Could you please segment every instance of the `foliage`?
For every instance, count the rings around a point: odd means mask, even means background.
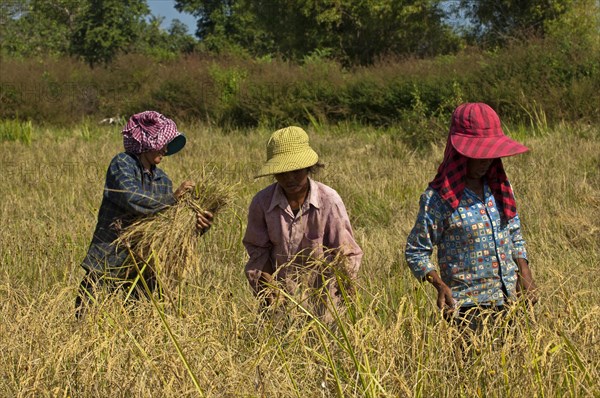
[[[306,58],[303,65],[277,60],[257,60],[228,56],[211,57],[194,54],[178,58],[163,56],[161,61],[138,55],[119,56],[108,68],[90,68],[77,61],[66,59],[39,61],[0,59],[3,72],[0,88],[0,117],[11,118],[17,117],[60,124],[76,122],[83,117],[94,117],[98,121],[108,117],[129,115],[143,109],[161,109],[173,118],[204,121],[223,127],[273,126],[309,122],[314,124],[352,122],[377,126],[410,126],[411,142],[420,147],[437,138],[439,131],[445,130],[445,117],[462,101],[481,101],[489,103],[505,118],[528,126],[533,115],[543,112],[549,127],[565,120],[585,120],[591,122],[600,120],[599,98],[600,88],[600,51],[590,51],[598,35],[586,37],[586,45],[553,37],[512,44],[504,50],[489,52],[466,50],[455,55],[426,59],[387,59],[370,66],[347,69],[318,52]],[[535,103],[535,111],[528,106]]]
[[[70,50],[72,54],[82,57],[91,66],[101,63],[105,64],[111,61],[119,51],[123,51],[138,39],[138,33],[143,25],[143,17],[149,13],[145,0],[88,0],[83,11],[76,20],[77,27],[71,37]]]
[[[197,26],[196,35],[200,41],[202,48],[213,53],[246,54],[249,49],[268,39],[253,26],[254,17],[249,10],[249,6],[245,0],[224,0],[220,1],[210,0],[206,1],[200,0],[176,0],[176,7],[179,11],[189,13],[197,17]]]
[[[0,10],[2,17],[0,23],[1,53],[13,56],[28,57],[53,55],[58,56],[70,55],[84,59],[91,65],[110,62],[118,53],[135,52],[150,55],[160,59],[170,58],[193,51],[197,41],[187,33],[187,29],[179,20],[174,20],[166,31],[160,27],[162,19],[150,16],[146,0],[109,1],[93,0],[80,1],[76,0],[15,0],[2,3]]]
[[[19,120],[4,119],[0,121],[0,141],[19,141],[25,144],[31,144],[32,138],[32,133],[33,129],[31,121],[24,122]]]
[[[547,36],[558,46],[564,51],[571,52],[575,50],[580,52],[585,51],[600,52],[600,2],[592,0],[579,0],[573,2],[571,6],[562,14],[561,18],[549,21],[546,27]]]
[[[233,47],[245,49],[255,56],[278,55],[297,61],[317,51],[329,51],[332,57],[353,64],[369,64],[383,56],[393,54],[408,54],[424,56],[450,52],[457,48],[458,40],[449,27],[443,23],[443,14],[438,1],[426,0],[369,0],[353,1],[323,0],[307,2],[298,0],[282,2],[270,1],[227,0],[223,1],[177,0],[178,10],[191,13],[198,18],[197,36],[211,49],[219,51]]]
[[[187,33],[187,26],[177,19],[173,20],[169,28],[165,30],[160,26],[165,18],[152,16],[140,29],[139,36],[142,39],[130,44],[131,51],[146,54],[158,60],[173,60],[183,54],[188,54],[194,51],[196,44],[196,40]]]
[[[70,38],[75,28],[75,21],[83,11],[84,3],[77,0],[16,0],[14,1],[2,2],[2,19],[0,27],[1,37],[0,44],[2,53],[15,54],[22,56],[29,57],[41,54],[60,55],[68,53]]]
[[[307,2],[300,0],[278,1],[222,0],[176,0],[177,9],[197,17],[197,41],[190,36],[181,22],[175,21],[167,31],[160,27],[162,20],[148,14],[147,0],[83,0],[14,0],[0,4],[0,33],[2,54],[22,57],[71,55],[82,58],[91,65],[106,64],[122,53],[139,53],[149,55],[158,60],[173,60],[177,55],[202,52],[268,59],[281,58],[301,63],[314,57],[336,60],[346,67],[370,65],[390,56],[423,58],[444,54],[453,54],[464,48],[466,42],[496,48],[505,47],[525,38],[562,38],[562,45],[568,45],[568,36],[583,47],[583,43],[593,41],[598,34],[599,3],[595,0],[562,0],[525,2],[512,0],[475,2],[470,0],[451,2],[444,0],[319,0]]]
[[[572,14],[572,10],[576,9],[598,10],[598,3],[594,0],[537,0],[531,1],[509,0],[485,0],[481,1],[461,0],[459,10],[470,20],[469,33],[477,42],[491,46],[504,45],[513,39],[529,36],[544,37],[552,30],[552,26],[563,23],[564,14]]]

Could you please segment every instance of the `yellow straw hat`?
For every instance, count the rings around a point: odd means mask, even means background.
[[[318,154],[309,146],[309,138],[306,132],[302,128],[294,126],[290,126],[273,132],[267,143],[267,160],[255,177],[259,177],[282,173],[306,168],[315,165],[318,161]]]

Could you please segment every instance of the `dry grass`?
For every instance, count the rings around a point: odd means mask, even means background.
[[[514,325],[508,335],[502,336],[489,326],[464,359],[458,347],[459,336],[435,311],[433,288],[416,282],[403,261],[403,245],[417,213],[418,197],[443,156],[441,146],[418,153],[407,148],[397,137],[370,129],[338,127],[310,136],[327,167],[318,179],[336,188],[344,200],[354,224],[356,236],[365,253],[353,306],[333,327],[310,319],[281,328],[258,313],[258,306],[242,273],[246,257],[241,241],[245,225],[245,211],[253,194],[272,181],[250,178],[263,158],[267,131],[226,134],[201,126],[187,126],[189,147],[163,165],[176,184],[204,165],[214,166],[224,184],[237,187],[232,209],[217,216],[213,228],[199,242],[200,263],[189,267],[181,285],[182,313],[153,302],[142,302],[131,310],[115,298],[104,297],[80,323],[73,316],[74,296],[83,271],[79,267],[94,228],[106,167],[121,145],[117,129],[95,128],[85,133],[33,130],[31,144],[16,141],[2,142],[0,261],[0,397],[340,397],[599,397],[600,295],[597,271],[600,259],[600,129],[565,125],[558,130],[519,137],[532,149],[531,153],[506,160],[507,171],[515,188],[533,271],[542,297],[536,308],[516,307],[510,316]]]
[[[355,291],[355,281],[350,277],[347,258],[333,249],[322,250],[322,258],[315,253],[300,253],[287,263],[281,264],[273,275],[267,274],[259,275],[264,283],[258,299],[264,303],[266,315],[277,321],[281,320],[284,324],[297,322],[303,322],[307,319],[312,319],[328,327],[333,327],[348,307],[352,307],[352,297]]]

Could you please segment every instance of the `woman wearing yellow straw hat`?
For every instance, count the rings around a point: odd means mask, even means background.
[[[282,284],[287,294],[294,294],[303,288],[325,288],[335,306],[341,308],[341,293],[339,283],[335,282],[335,273],[340,269],[332,269],[326,264],[341,263],[343,274],[354,280],[357,276],[363,253],[354,238],[349,218],[342,200],[335,190],[308,177],[316,167],[320,167],[318,154],[310,147],[308,135],[300,127],[290,126],[274,132],[267,143],[267,160],[255,177],[274,176],[277,181],[259,192],[253,199],[249,208],[248,223],[243,242],[250,257],[245,268],[246,276],[255,293],[264,298],[267,306],[273,304],[274,296],[265,294],[275,281]],[[326,304],[316,307],[317,314],[327,321],[332,321],[334,315]]]

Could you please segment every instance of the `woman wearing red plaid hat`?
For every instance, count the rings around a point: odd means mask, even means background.
[[[443,161],[435,177],[421,197],[419,214],[407,241],[405,256],[412,273],[420,280],[428,280],[437,290],[437,306],[447,314],[453,313],[460,325],[474,330],[481,327],[483,313],[494,316],[501,313],[505,305],[516,297],[519,292],[525,292],[532,303],[536,302],[535,291],[536,287],[528,264],[525,242],[520,229],[520,222],[512,189],[504,170],[501,158],[526,152],[528,148],[504,135],[498,115],[491,107],[482,103],[467,103],[461,105],[454,111]],[[438,264],[440,275],[430,260],[434,247],[438,249]]]
[[[113,158],[107,171],[103,197],[99,211],[97,225],[88,252],[82,263],[86,273],[81,283],[76,303],[78,317],[88,301],[95,296],[94,291],[99,285],[112,290],[130,286],[136,275],[127,264],[128,252],[126,248],[116,246],[114,242],[117,238],[120,231],[132,223],[135,219],[156,213],[175,203],[185,193],[192,189],[194,185],[192,181],[185,181],[173,192],[171,179],[157,166],[163,158],[181,150],[186,144],[185,136],[179,132],[175,123],[158,112],[146,111],[132,116],[122,132],[125,152],[120,153]],[[206,212],[197,216],[197,228],[207,230],[212,222],[212,214]],[[156,284],[151,275],[146,275],[150,288],[154,289]],[[136,288],[133,295],[139,295]]]

